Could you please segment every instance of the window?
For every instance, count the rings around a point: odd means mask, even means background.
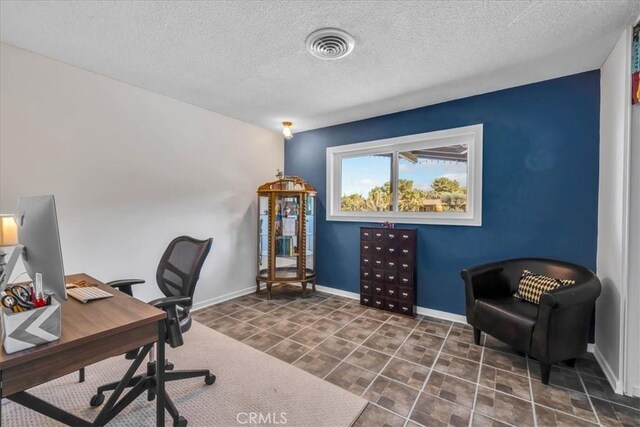
[[[460,128],[327,148],[327,219],[338,221],[379,222],[386,221],[402,223],[464,225],[481,226],[482,202],[482,124]]]

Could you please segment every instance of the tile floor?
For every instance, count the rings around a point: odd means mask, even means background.
[[[523,426],[583,426],[592,425],[615,426],[640,426],[640,400],[614,394],[594,358],[589,353],[577,361],[575,369],[565,365],[553,367],[549,387],[539,383],[539,367],[535,360],[515,353],[506,345],[483,333],[483,346],[475,346],[471,328],[467,325],[422,316],[412,319],[360,306],[359,301],[317,292],[302,300],[299,286],[281,285],[274,288],[272,300],[266,300],[266,293],[245,296],[194,312],[197,321],[369,400],[368,405],[356,423],[360,426]]]

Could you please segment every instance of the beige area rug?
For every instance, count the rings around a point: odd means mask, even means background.
[[[167,356],[175,365],[175,370],[209,368],[218,378],[212,386],[205,385],[203,379],[197,378],[167,383],[166,387],[181,414],[186,417],[190,426],[229,426],[257,424],[287,426],[349,426],[355,421],[366,405],[367,401],[319,378],[195,322],[190,331],[185,334],[185,345],[176,349],[167,348]],[[86,381],[81,384],[77,382],[78,376],[74,373],[32,389],[33,394],[88,420],[93,420],[100,409],[89,407],[89,401],[97,386],[121,378],[130,363],[119,355],[86,368]],[[132,426],[155,425],[155,402],[147,402],[144,394],[108,424],[116,426]],[[2,426],[52,426],[58,423],[12,402],[2,405]],[[172,426],[172,418],[166,413],[166,424]],[[256,414],[251,424],[251,413]]]

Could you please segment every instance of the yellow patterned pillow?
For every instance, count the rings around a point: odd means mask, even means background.
[[[544,293],[558,288],[562,286],[567,286],[576,284],[574,280],[552,278],[547,276],[535,274],[528,270],[524,270],[521,276],[517,292],[513,295],[517,298],[537,304],[539,304],[541,296]]]

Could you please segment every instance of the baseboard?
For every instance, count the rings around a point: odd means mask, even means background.
[[[425,315],[436,318],[461,323],[466,323],[466,317],[461,315],[428,308],[417,306],[417,313],[421,315]],[[320,291],[353,299],[358,300],[360,299],[360,295],[356,293],[342,290],[321,285],[317,285],[316,288]]]
[[[640,397],[640,386],[636,386],[632,387],[632,395],[635,397]]]
[[[617,377],[608,363],[601,353],[596,345],[593,345],[593,353],[597,361],[601,367],[606,377],[612,388],[616,394],[623,394],[621,381]]]
[[[209,306],[224,302],[231,299],[249,294],[255,292],[256,288],[255,285],[253,286],[236,291],[220,296],[198,302],[194,304],[192,310],[194,311],[205,308]]]
[[[417,313],[423,315],[445,320],[453,321],[453,322],[466,324],[467,322],[466,317],[462,315],[428,308],[417,306]]]
[[[326,286],[320,285],[316,285],[316,290],[334,295],[340,296],[360,301],[360,294],[352,292],[342,290]]]

